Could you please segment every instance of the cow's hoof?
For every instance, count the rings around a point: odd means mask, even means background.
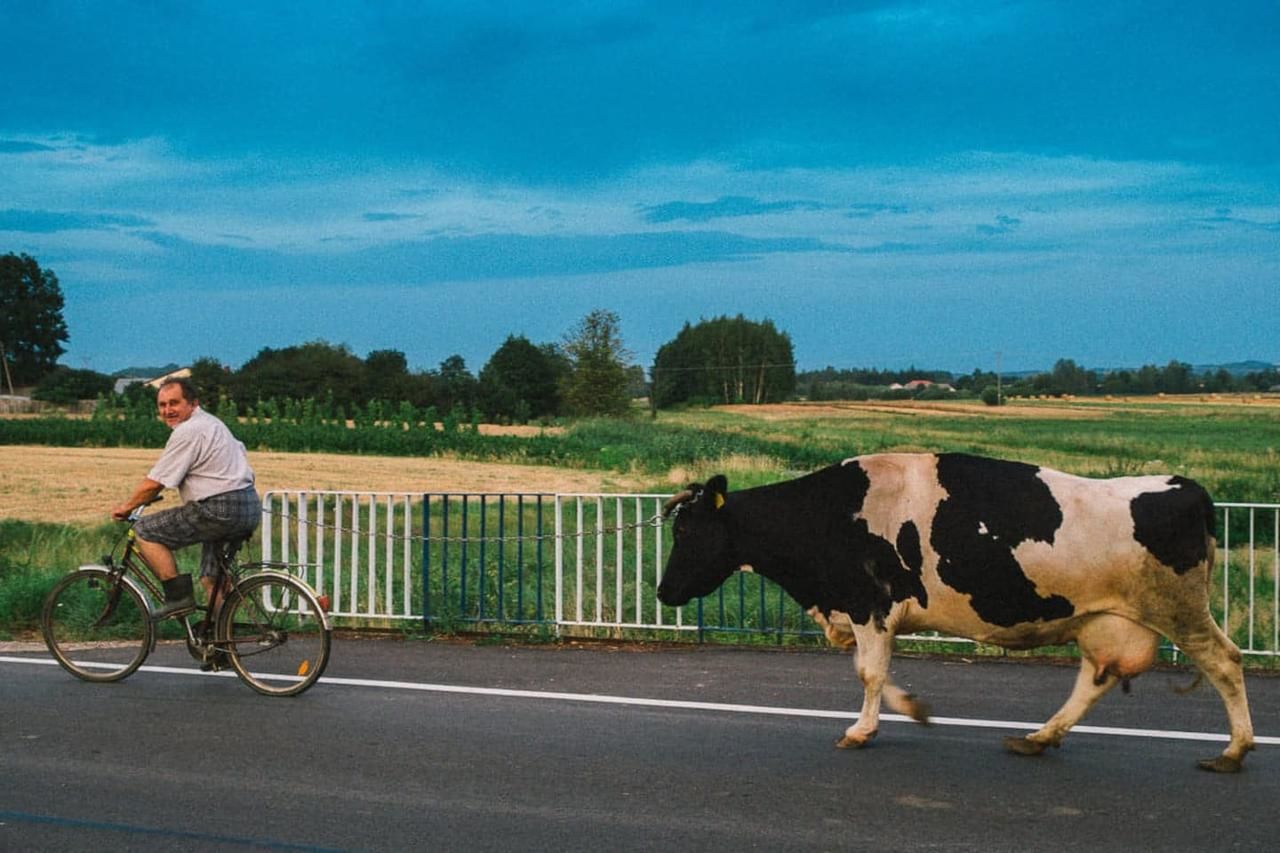
[[[868,746],[878,733],[877,731],[873,731],[868,734],[860,738],[851,737],[847,734],[836,742],[836,747],[840,749],[860,749]]]
[[[1241,760],[1224,755],[1211,759],[1198,760],[1197,765],[1200,769],[1212,772],[1221,773],[1237,773],[1241,771],[1243,767]]]
[[[1007,737],[1003,739],[1003,744],[1006,750],[1018,755],[1029,756],[1037,756],[1043,753],[1047,745],[1041,742],[1031,740],[1026,737]]]
[[[926,702],[917,699],[913,696],[909,696],[909,715],[914,721],[924,725],[929,725],[931,709],[930,705]]]

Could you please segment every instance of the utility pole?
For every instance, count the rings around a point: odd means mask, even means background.
[[[3,365],[6,382],[8,387],[10,396],[15,396],[14,388],[9,369],[7,355],[3,341],[0,341],[0,361]]]
[[[1002,353],[998,350],[995,354],[996,360],[997,397],[997,407],[1002,406],[1001,368],[1001,363]]]

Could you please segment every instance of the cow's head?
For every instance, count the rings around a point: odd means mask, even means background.
[[[722,475],[717,475],[704,484],[694,484],[668,500],[663,513],[673,520],[674,541],[657,594],[662,603],[672,606],[682,606],[693,598],[704,596],[715,590],[740,567],[734,561],[725,509],[728,480]]]

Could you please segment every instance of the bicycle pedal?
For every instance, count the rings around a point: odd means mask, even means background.
[[[214,652],[212,656],[201,664],[200,669],[203,672],[219,672],[229,666],[229,661],[225,652],[219,650]]]

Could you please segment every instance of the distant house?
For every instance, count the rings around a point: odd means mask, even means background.
[[[191,375],[191,368],[181,368],[151,379],[146,380],[146,384],[150,387],[158,389],[163,383],[171,379],[182,378],[189,378]]]
[[[125,376],[116,378],[113,388],[114,393],[121,394],[128,388],[134,385],[142,383],[152,388],[158,388],[165,381],[171,378],[181,378],[188,377],[192,374],[189,368],[179,368],[158,376]]]
[[[942,391],[954,391],[954,387],[947,383],[939,383],[924,379],[916,379],[908,381],[904,386],[898,386],[914,392],[928,388],[936,388]]]
[[[124,376],[124,377],[116,377],[113,387],[114,394],[122,394],[128,388],[133,385],[149,381],[147,377]]]

